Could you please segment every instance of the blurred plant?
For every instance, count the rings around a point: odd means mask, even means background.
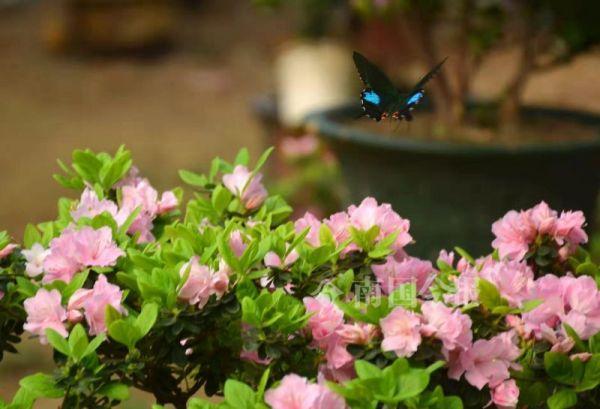
[[[595,20],[596,1],[576,0],[568,2],[557,0],[520,1],[516,0],[461,0],[455,1],[433,0],[352,0],[353,7],[365,18],[384,17],[398,23],[425,67],[432,67],[445,56],[440,54],[442,48],[451,55],[452,63],[445,66],[437,80],[432,83],[435,104],[449,125],[460,125],[463,120],[473,79],[484,57],[497,46],[514,45],[520,50],[518,66],[501,94],[499,113],[499,125],[510,128],[517,124],[523,90],[532,73],[550,68],[566,61],[600,41],[600,29]]]
[[[326,149],[314,135],[306,134],[299,137],[287,136],[280,139],[278,153],[283,162],[282,170],[273,175],[274,181],[271,189],[275,194],[279,194],[289,202],[295,210],[296,214],[301,214],[307,210],[317,214],[330,214],[341,207],[342,187],[338,163],[331,153]]]
[[[311,39],[317,39],[329,34],[332,27],[332,23],[335,18],[337,12],[345,10],[346,4],[346,0],[252,0],[255,5],[262,8],[274,10],[275,9],[280,9],[284,7],[289,7],[297,11],[299,18],[297,32],[300,37]]]

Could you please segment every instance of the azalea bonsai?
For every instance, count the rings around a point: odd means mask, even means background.
[[[600,397],[600,316],[599,269],[581,247],[587,240],[584,215],[577,211],[556,212],[543,202],[528,211],[510,211],[491,227],[495,235],[492,254],[475,260],[464,250],[442,251],[435,263],[410,256],[410,222],[372,197],[321,220],[309,213],[291,222],[291,209],[280,197],[270,196],[262,183],[260,171],[269,150],[251,167],[247,150],[242,150],[232,163],[215,158],[207,175],[181,170],[180,177],[196,191],[184,206],[182,188],[160,193],[132,166],[130,153],[121,147],[115,155],[75,150],[71,166],[60,163],[64,173],[55,179],[76,191],[74,199],[60,199],[57,220],[26,226],[23,243],[11,243],[7,234],[0,235],[0,335],[2,351],[14,352],[23,331],[54,350],[55,372],[28,375],[11,401],[0,404],[3,408],[30,408],[40,397],[60,399],[62,408],[94,407],[109,408],[128,398],[130,387],[153,393],[158,407],[165,404],[194,409],[205,408],[341,409],[346,408],[481,408],[491,403],[499,408],[592,407]],[[221,403],[212,403],[196,396],[197,392],[221,397]]]

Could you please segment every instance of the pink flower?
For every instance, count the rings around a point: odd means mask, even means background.
[[[22,253],[26,260],[25,271],[27,275],[31,277],[35,277],[42,274],[44,261],[49,254],[50,254],[50,250],[46,249],[39,243],[34,243],[30,250],[23,249]]]
[[[348,229],[349,225],[349,215],[345,212],[339,212],[332,215],[327,219],[324,222],[331,231],[334,238],[338,246],[347,241],[350,237],[350,233]],[[352,251],[357,249],[355,244],[351,244],[345,249],[348,251]]]
[[[109,213],[114,218],[116,218],[118,210],[117,205],[112,201],[104,199],[100,200],[94,190],[88,187],[86,187],[82,194],[77,207],[71,212],[71,216],[75,222],[76,221],[83,217],[92,218],[105,212]]]
[[[54,289],[50,291],[42,288],[38,291],[34,297],[29,298],[24,301],[24,307],[27,314],[27,320],[23,328],[30,333],[38,335],[42,344],[47,344],[47,339],[45,334],[45,330],[50,327],[64,337],[68,336],[68,332],[65,327],[64,322],[67,317],[66,311],[61,304],[61,295],[58,290]]]
[[[46,273],[41,281],[48,283],[57,280],[61,280],[68,283],[76,273],[88,267],[105,267],[114,266],[118,258],[125,254],[112,240],[112,230],[108,227],[103,227],[97,230],[87,226],[77,230],[70,228],[64,229],[60,236],[52,240],[50,244],[50,254],[45,258],[43,266]]]
[[[320,231],[321,223],[312,213],[306,212],[303,217],[296,220],[294,224],[296,233],[299,234],[303,232],[307,228],[309,228],[309,231],[305,239],[311,246],[316,247],[320,246],[320,240],[319,235]]]
[[[516,408],[518,401],[520,391],[514,379],[510,379],[501,383],[497,386],[491,391],[492,402],[496,405],[498,409],[509,409]]]
[[[346,407],[343,398],[331,391],[326,386],[315,384],[310,384],[307,379],[294,374],[290,374],[285,376],[277,388],[268,390],[265,394],[265,402],[273,409],[345,409]]]
[[[352,324],[344,324],[336,330],[337,334],[345,344],[364,345],[369,344],[374,337],[378,335],[378,329],[375,325],[363,323],[356,323]]]
[[[298,259],[299,255],[297,251],[294,249],[286,256],[284,260],[281,259],[279,255],[272,251],[270,251],[266,254],[264,258],[264,262],[265,266],[270,267],[276,268],[283,269],[294,263]]]
[[[243,349],[240,354],[240,359],[247,361],[256,363],[260,365],[269,365],[272,361],[272,359],[268,357],[261,359],[258,353],[256,350],[252,351],[245,350]]]
[[[333,335],[337,329],[341,327],[343,323],[343,312],[336,306],[325,296],[320,295],[315,298],[311,297],[305,297],[303,301],[306,308],[307,312],[312,314],[308,321],[308,327],[311,331],[313,338],[317,341],[321,341]]]
[[[77,319],[76,310],[83,309],[86,320],[89,326],[89,331],[90,335],[96,335],[107,331],[105,317],[107,305],[111,305],[116,310],[125,315],[126,311],[121,304],[123,293],[118,286],[108,282],[106,276],[101,274],[96,281],[92,289],[79,289],[74,293],[69,301],[69,316],[70,320]]]
[[[354,362],[354,358],[347,350],[348,343],[341,337],[335,333],[328,337],[325,344],[327,367],[334,370],[341,369]]]
[[[478,299],[477,286],[477,280],[479,276],[477,269],[471,266],[467,266],[455,280],[454,283],[456,289],[455,293],[444,294],[444,302],[454,305],[465,305],[473,301]]]
[[[428,301],[423,303],[421,307],[424,323],[421,328],[422,334],[426,336],[433,336],[442,341],[444,349],[451,350],[458,348],[465,349],[470,347],[472,340],[472,335],[471,328],[472,322],[469,316],[462,313],[458,310],[453,310],[440,302]]]
[[[212,292],[212,272],[208,266],[200,265],[198,256],[194,256],[189,262],[183,265],[180,271],[180,276],[183,278],[189,269],[189,274],[185,282],[179,291],[179,298],[185,300],[191,305],[198,304],[199,308],[202,308],[208,301]]]
[[[408,233],[410,226],[410,222],[402,218],[394,211],[390,205],[386,203],[379,205],[375,199],[371,197],[366,197],[357,208],[354,204],[348,208],[349,221],[351,225],[360,230],[368,230],[375,226],[379,226],[380,232],[377,238],[379,240],[395,232],[399,233],[393,246],[398,255],[403,255],[403,248],[412,241],[412,236]]]
[[[536,230],[534,225],[531,221],[528,212],[517,212],[513,210],[508,212],[503,218],[495,222],[492,226],[492,231],[496,237],[492,244],[493,247],[498,250],[501,258],[506,257],[510,259],[521,260],[529,250],[529,244],[532,243],[536,236]]]
[[[394,351],[398,357],[410,357],[416,352],[421,342],[421,336],[420,332],[421,326],[421,321],[419,317],[412,312],[408,311],[401,307],[396,307],[391,313],[380,321],[380,324],[383,335],[383,341],[381,345],[383,351]]]
[[[0,250],[0,260],[7,257],[19,246],[15,245],[17,244],[11,243],[9,244],[8,244],[1,249]]]
[[[511,261],[495,262],[484,267],[480,272],[480,276],[494,284],[500,293],[509,303],[512,307],[520,307],[523,301],[529,298],[530,293],[534,284],[533,280],[534,274],[530,267],[525,262]]]
[[[261,182],[262,178],[262,173],[257,173],[253,176],[246,166],[241,165],[237,165],[234,169],[232,173],[223,175],[223,183],[228,190],[239,198],[246,209],[251,210],[257,208],[263,203],[267,196],[267,192]]]
[[[530,216],[532,223],[536,229],[539,234],[554,234],[556,228],[557,218],[557,212],[551,209],[548,204],[543,201],[531,209]]]
[[[196,305],[200,308],[204,307],[213,294],[219,299],[227,292],[229,285],[229,276],[231,271],[225,262],[221,261],[219,266],[219,270],[213,271],[210,267],[199,264],[199,257],[193,256],[188,263],[184,264],[180,270],[180,276],[183,277],[188,274],[186,281],[179,290],[179,298],[186,301],[191,305]]]
[[[231,233],[229,240],[229,245],[236,257],[240,258],[243,254],[246,249],[247,245],[244,243],[242,234],[240,230],[236,230]]]
[[[520,355],[520,350],[513,340],[513,332],[505,332],[494,337],[489,340],[481,339],[474,342],[472,346],[468,349],[461,351],[457,358],[450,360],[450,367],[448,375],[450,378],[458,380],[464,372],[467,381],[472,385],[481,390],[487,384],[490,388],[494,388],[510,377],[509,368],[519,368],[514,362]]]
[[[137,184],[123,186],[121,191],[122,193],[121,207],[117,218],[120,225],[137,209],[140,209],[138,214],[128,230],[128,233],[132,234],[139,233],[139,242],[144,243],[154,241],[155,239],[152,233],[153,223],[152,223],[158,212],[158,192],[152,187],[147,179],[142,179]]]
[[[576,211],[574,212],[571,211],[567,212],[562,212],[556,223],[555,237],[559,245],[566,241],[574,245],[578,245],[587,242],[588,237],[583,228],[586,222],[584,214],[580,211]]]
[[[170,212],[178,207],[178,199],[172,191],[166,191],[162,193],[162,194],[160,199],[157,204],[157,214],[160,215]]]
[[[283,155],[288,158],[293,159],[310,156],[316,152],[319,146],[319,140],[313,135],[307,134],[300,137],[286,137],[281,140],[280,148]]]
[[[394,257],[389,256],[384,264],[377,265],[373,265],[372,269],[385,294],[389,294],[402,284],[414,282],[418,292],[422,294],[427,292],[436,274],[431,262],[412,257],[408,257],[401,261],[397,261]]]

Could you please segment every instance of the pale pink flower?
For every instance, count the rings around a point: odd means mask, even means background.
[[[458,380],[464,372],[467,381],[472,385],[481,390],[487,384],[490,388],[494,388],[510,377],[509,368],[520,368],[514,361],[520,356],[520,350],[513,340],[514,336],[512,332],[505,332],[494,337],[489,340],[481,339],[475,341],[471,347],[465,350],[460,351],[457,357],[450,359],[448,376],[452,379]]]
[[[454,293],[444,294],[444,302],[454,305],[465,305],[473,301],[478,299],[477,284],[477,280],[479,277],[479,273],[476,268],[468,265],[454,281],[456,291]]]
[[[345,409],[346,407],[343,398],[331,391],[326,386],[315,384],[310,384],[307,379],[294,374],[289,374],[284,377],[278,387],[268,390],[265,394],[265,402],[273,409]]]
[[[329,368],[336,370],[340,369],[354,362],[354,358],[347,350],[347,344],[343,338],[336,333],[335,333],[327,338],[325,347],[326,353],[325,357]]]
[[[231,233],[229,240],[229,245],[236,257],[240,258],[243,254],[247,247],[243,240],[242,232],[240,230],[236,230]]]
[[[61,306],[61,295],[58,290],[54,289],[50,291],[43,289],[38,290],[35,296],[24,300],[24,308],[27,314],[27,320],[23,327],[28,332],[38,335],[41,343],[45,345],[47,341],[45,330],[50,327],[65,338],[68,334],[64,324],[67,318],[66,310]]]
[[[42,282],[47,283],[57,280],[61,280],[68,283],[76,273],[88,267],[105,267],[114,266],[118,258],[125,254],[113,241],[111,228],[105,226],[97,230],[87,226],[77,230],[70,228],[65,229],[59,237],[53,239],[50,244],[50,253],[45,259],[43,265],[45,273]]]
[[[345,212],[339,212],[334,214],[333,214],[327,219],[324,222],[331,231],[334,238],[338,246],[350,239],[350,233],[348,229],[349,225],[349,215]],[[356,244],[349,244],[345,249],[344,253],[352,251],[357,250]]]
[[[557,212],[551,209],[548,204],[543,201],[531,209],[530,217],[532,222],[536,229],[539,234],[546,234],[553,235],[555,231],[557,224],[557,220],[558,216]]]
[[[558,244],[563,244],[564,241],[577,245],[587,242],[588,238],[587,234],[583,229],[586,223],[586,219],[582,211],[570,211],[568,212],[562,212],[556,223],[555,237]]]
[[[533,242],[536,236],[536,229],[530,218],[529,212],[519,212],[512,210],[507,213],[504,217],[492,224],[492,231],[496,237],[491,245],[497,249],[501,258],[506,258],[518,260],[522,260],[528,251],[530,243]]]
[[[122,314],[127,312],[121,304],[123,293],[120,288],[116,285],[109,283],[105,275],[100,274],[91,290],[84,289],[80,289],[75,292],[69,301],[69,319],[73,319],[77,317],[73,312],[83,308],[85,318],[89,326],[89,331],[90,335],[96,335],[107,331],[105,317],[107,305],[109,305]]]
[[[224,175],[222,179],[225,187],[233,194],[239,198],[246,209],[251,210],[257,208],[263,203],[267,196],[267,192],[261,182],[262,178],[262,173],[257,173],[253,176],[246,166],[241,165],[237,165],[234,169],[232,173]]]
[[[393,248],[399,257],[404,255],[403,248],[412,241],[412,237],[408,232],[410,227],[410,223],[407,219],[402,219],[392,208],[390,204],[384,203],[379,205],[373,197],[368,197],[363,200],[359,206],[350,206],[347,211],[349,217],[349,221],[352,226],[360,230],[368,230],[375,226],[379,226],[380,232],[377,238],[379,240],[393,233],[398,232],[398,235],[393,245]]]
[[[43,273],[43,269],[44,261],[50,253],[50,249],[46,249],[39,243],[35,243],[29,250],[25,249],[21,251],[26,260],[25,269],[26,274],[31,277],[35,277]]]
[[[378,335],[378,329],[375,325],[363,323],[355,323],[351,324],[344,324],[336,330],[337,334],[345,344],[366,345],[370,343],[372,339]]]
[[[127,174],[119,181],[112,187],[115,189],[129,185],[136,185],[144,179],[140,175],[139,169],[135,166],[131,166]]]
[[[200,265],[198,256],[194,256],[188,263],[184,264],[180,270],[180,276],[184,277],[189,270],[189,274],[185,282],[179,291],[179,298],[185,300],[191,305],[198,304],[199,308],[202,308],[208,301],[212,292],[212,281],[213,279],[211,270],[208,266]]]
[[[93,189],[86,187],[82,194],[77,206],[70,214],[74,221],[76,221],[83,217],[92,218],[105,212],[109,214],[114,218],[116,218],[118,211],[117,205],[113,202],[106,199],[100,200],[97,194]]]
[[[11,244],[8,244],[1,249],[0,250],[0,260],[9,256],[9,255],[19,246],[13,243],[9,243]]]
[[[514,379],[510,379],[501,383],[492,390],[491,391],[491,395],[492,401],[498,409],[512,409],[517,407],[520,392],[518,387]]]
[[[593,356],[591,353],[587,352],[580,352],[582,353],[577,353],[569,356],[570,360],[575,361],[575,360],[579,360],[582,362],[586,362],[590,360]]]
[[[314,247],[318,247],[320,244],[320,240],[319,235],[320,231],[321,223],[311,212],[306,212],[303,217],[297,219],[294,223],[295,230],[297,234],[302,233],[306,228],[310,228],[305,239],[307,243]]]
[[[451,350],[458,348],[465,349],[471,346],[472,338],[471,328],[472,322],[469,316],[446,306],[442,302],[428,301],[422,304],[421,309],[424,323],[421,328],[421,333],[426,336],[433,336],[442,341],[444,349]]]
[[[484,267],[480,272],[480,276],[494,284],[497,288],[503,298],[507,300],[512,307],[520,307],[523,301],[530,298],[530,294],[534,285],[534,274],[530,267],[524,262],[507,260],[505,261],[495,262]]]
[[[372,269],[385,294],[389,294],[402,284],[405,284],[414,282],[419,293],[423,294],[427,292],[437,273],[430,262],[413,257],[408,257],[401,261],[397,261],[393,256],[389,256],[384,264],[373,265]]]
[[[220,299],[227,291],[229,287],[229,277],[232,272],[229,266],[225,262],[224,260],[221,260],[219,264],[219,270],[213,273],[212,278],[211,286],[212,294],[216,295],[217,299]]]
[[[421,336],[420,332],[421,326],[421,321],[419,317],[412,312],[408,311],[401,307],[396,307],[391,313],[380,321],[380,324],[383,336],[383,341],[381,345],[383,351],[394,351],[398,357],[410,357],[416,352],[421,342]]]
[[[343,325],[343,312],[336,306],[325,296],[320,295],[315,298],[311,297],[305,297],[303,300],[307,312],[312,314],[308,321],[308,325],[313,337],[317,341],[322,341],[331,336]]]
[[[130,234],[140,233],[138,241],[141,243],[153,242],[155,239],[152,233],[153,221],[157,214],[158,210],[158,192],[152,187],[147,179],[142,179],[137,184],[123,186],[121,191],[122,193],[121,206],[117,217],[119,224],[122,224],[135,210],[139,208],[139,212],[135,219],[127,231]]]
[[[299,257],[298,252],[294,249],[286,256],[283,261],[279,255],[273,251],[269,251],[264,258],[264,262],[265,266],[270,267],[276,268],[283,269],[294,263]]]
[[[272,358],[267,357],[263,358],[260,358],[260,357],[257,350],[250,351],[243,349],[242,350],[240,354],[240,359],[247,361],[256,363],[260,365],[268,365],[272,362]]]
[[[175,194],[171,191],[166,191],[162,193],[162,194],[160,199],[157,204],[157,209],[156,211],[158,215],[161,215],[170,212],[175,209],[176,209],[179,203],[177,198]]]
[[[319,142],[315,135],[307,134],[300,137],[293,137],[289,136],[282,139],[280,144],[280,148],[283,155],[288,158],[293,159],[301,158],[313,155],[317,150],[319,146]]]

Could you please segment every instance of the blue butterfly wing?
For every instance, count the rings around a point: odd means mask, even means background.
[[[390,109],[396,102],[400,100],[400,94],[386,75],[376,66],[361,54],[355,51],[353,55],[354,62],[360,77],[366,87],[361,93],[361,103],[366,114],[370,117],[379,121],[385,114],[390,113]]]

